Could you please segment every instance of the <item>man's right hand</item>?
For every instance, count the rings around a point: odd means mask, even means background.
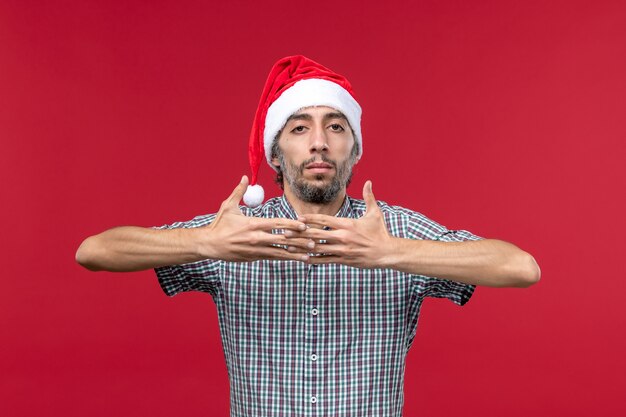
[[[308,238],[287,238],[281,233],[272,233],[273,230],[283,230],[302,231],[307,227],[303,222],[284,218],[257,218],[244,216],[238,206],[248,184],[248,179],[244,176],[233,192],[223,203],[211,225],[196,228],[158,229],[130,226],[116,227],[85,239],[76,253],[76,261],[87,269],[120,272],[138,271],[163,266],[190,263],[206,259],[244,262],[265,259],[296,260],[306,262],[308,258],[307,252],[314,247],[313,241]]]
[[[288,239],[281,233],[273,233],[273,230],[281,230],[304,231],[307,227],[303,222],[285,218],[261,218],[244,216],[239,208],[239,204],[248,186],[248,176],[243,176],[240,182],[228,198],[224,200],[213,222],[205,227],[199,228],[195,231],[200,235],[198,251],[203,258],[219,259],[227,261],[244,262],[265,259],[307,261],[309,256],[305,253],[314,247],[314,241],[308,238],[294,239]],[[286,250],[287,246],[291,247],[290,252]]]

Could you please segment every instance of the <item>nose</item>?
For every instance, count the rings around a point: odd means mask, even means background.
[[[312,133],[310,143],[310,153],[319,153],[328,151],[328,140],[325,130],[321,128],[316,128]]]

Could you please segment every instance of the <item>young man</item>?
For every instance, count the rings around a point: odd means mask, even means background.
[[[404,360],[415,335],[421,303],[425,297],[443,297],[463,306],[469,299],[476,285],[526,287],[538,281],[541,273],[532,256],[506,242],[480,238],[468,232],[450,230],[416,212],[374,200],[371,181],[364,184],[362,201],[345,195],[352,168],[363,152],[360,124],[361,110],[345,78],[304,57],[295,55],[278,61],[270,73],[257,111],[250,140],[250,158],[254,182],[263,158],[277,171],[285,194],[263,204],[259,184],[249,185],[245,176],[216,213],[156,229],[125,227],[112,229],[86,239],[77,252],[77,262],[91,270],[130,271],[154,268],[164,292],[171,296],[180,292],[196,290],[210,293],[216,303],[230,380],[232,416],[358,416],[363,415],[400,416],[402,412]],[[251,208],[238,205],[242,198]]]

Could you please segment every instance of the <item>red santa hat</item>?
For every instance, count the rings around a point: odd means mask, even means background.
[[[289,117],[301,109],[312,106],[327,106],[337,110],[345,115],[355,135],[355,139],[359,146],[358,158],[362,155],[361,118],[361,108],[355,98],[350,84],[346,78],[312,60],[300,55],[281,58],[272,68],[265,84],[255,116],[249,142],[249,158],[252,175],[250,183],[243,199],[245,204],[251,207],[255,207],[261,204],[264,198],[263,188],[257,184],[258,172],[264,158],[271,167],[277,169],[271,162],[271,150],[275,137],[284,126]]]

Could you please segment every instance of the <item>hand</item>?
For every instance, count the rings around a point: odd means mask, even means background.
[[[314,247],[314,242],[308,238],[286,238],[284,234],[272,234],[273,229],[297,232],[306,230],[306,226],[303,222],[284,218],[260,218],[244,216],[239,208],[239,204],[248,186],[248,178],[244,175],[241,181],[228,198],[222,203],[219,211],[211,224],[202,228],[198,228],[198,233],[202,233],[200,251],[204,257],[212,259],[219,259],[228,261],[243,262],[265,259],[274,259],[307,261],[309,257],[306,253]],[[286,245],[300,249],[302,253],[294,253],[286,250]]]
[[[359,219],[340,218],[321,214],[306,214],[301,219],[308,225],[315,225],[331,229],[325,230],[312,227],[303,232],[293,231],[285,231],[286,236],[290,239],[312,239],[316,242],[323,241],[307,252],[318,255],[309,257],[308,262],[312,264],[336,263],[363,268],[372,268],[383,267],[385,262],[393,252],[394,239],[389,233],[385,223],[384,216],[377,204],[373,193],[371,181],[366,181],[363,190],[363,195],[366,205],[366,213]],[[299,248],[295,246],[291,251],[299,251]]]

